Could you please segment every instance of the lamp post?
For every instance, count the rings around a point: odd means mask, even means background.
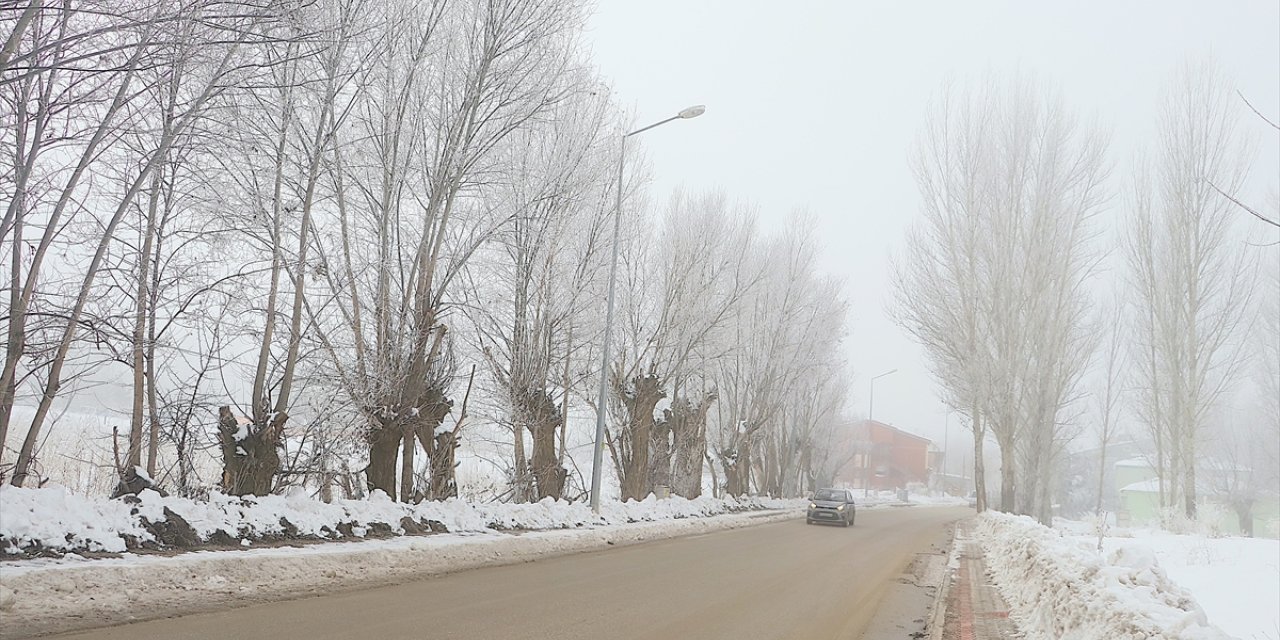
[[[897,369],[894,369],[880,374],[871,378],[870,383],[869,405],[868,420],[874,420],[874,391],[876,379],[887,376],[891,374],[896,373]]]
[[[949,408],[946,412],[944,420],[944,444],[942,458],[942,471],[944,487],[944,493],[948,493],[949,483],[948,471],[949,463],[949,459],[948,455],[949,447],[949,433],[950,417],[954,411]]]
[[[869,495],[870,489],[871,478],[873,474],[871,458],[874,452],[875,446],[870,442],[871,424],[874,420],[874,394],[875,380],[894,373],[898,370],[896,368],[872,377],[870,381],[869,408],[867,424],[868,444],[869,448],[864,461],[864,496]]]
[[[611,264],[609,274],[609,281],[605,330],[602,343],[599,387],[598,391],[596,431],[594,444],[590,502],[593,513],[599,514],[607,394],[608,368],[610,353],[611,331],[614,313],[616,284],[616,272],[619,254],[619,241],[626,145],[627,138],[678,119],[692,119],[705,113],[705,105],[696,105],[687,108],[668,118],[622,135],[620,145]]]
[[[944,422],[944,439],[943,462],[943,472],[946,476],[948,464],[948,458],[947,454],[949,445],[949,431],[950,417],[953,411],[947,410]]]

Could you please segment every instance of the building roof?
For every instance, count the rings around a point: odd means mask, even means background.
[[[1125,486],[1120,489],[1121,492],[1134,492],[1159,493],[1159,478],[1153,478],[1137,482]]]
[[[1118,461],[1114,463],[1114,467],[1122,467],[1148,469],[1154,469],[1153,465],[1146,459],[1141,457],[1136,457]]]
[[[874,420],[864,420],[863,425],[874,425],[880,428],[892,431],[898,434],[929,444],[933,441],[929,439],[906,431],[889,424]]]

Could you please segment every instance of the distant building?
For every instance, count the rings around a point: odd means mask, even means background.
[[[1202,460],[1197,470],[1197,486],[1199,517],[1222,533],[1230,535],[1244,535],[1275,538],[1280,536],[1280,498],[1272,492],[1262,492],[1247,499],[1251,506],[1244,522],[1236,511],[1232,495],[1223,489],[1231,484],[1224,477],[1249,474],[1248,469],[1225,469]],[[1137,457],[1114,462],[1115,488],[1119,496],[1118,520],[1123,524],[1144,525],[1157,523],[1160,519],[1160,497],[1163,487],[1158,472],[1145,457]]]
[[[843,468],[837,480],[842,485],[857,489],[892,490],[905,488],[910,484],[928,484],[930,475],[931,462],[937,462],[930,456],[931,440],[878,421],[866,420],[855,424],[850,433],[854,454],[851,463]]]

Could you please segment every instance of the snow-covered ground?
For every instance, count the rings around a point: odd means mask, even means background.
[[[1113,639],[1222,640],[1229,636],[1211,620],[1190,590],[1171,578],[1149,545],[1117,542],[1100,554],[1096,549],[1096,539],[1071,535],[1045,527],[1024,516],[987,512],[980,516],[977,530],[986,553],[986,561],[998,590],[1011,607],[1011,614],[1030,640],[1084,640],[1102,638]],[[1219,589],[1236,593],[1248,587],[1219,583]]]
[[[1103,542],[1104,553],[1113,553],[1120,548],[1138,546],[1150,550],[1170,580],[1189,591],[1204,610],[1210,622],[1232,636],[1246,640],[1280,640],[1280,540],[1236,537],[1212,537],[1205,535],[1181,535],[1150,529],[1118,529],[1108,528]],[[1068,536],[1095,546],[1097,542],[1096,528],[1090,523],[1057,520],[1054,526]]]

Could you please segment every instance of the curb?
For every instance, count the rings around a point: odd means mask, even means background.
[[[958,548],[957,543],[958,525],[952,525],[951,541],[947,555],[947,563],[943,574],[943,578],[935,593],[935,597],[927,626],[929,640],[941,640],[944,631],[950,587],[954,579],[954,562],[957,558]]]

